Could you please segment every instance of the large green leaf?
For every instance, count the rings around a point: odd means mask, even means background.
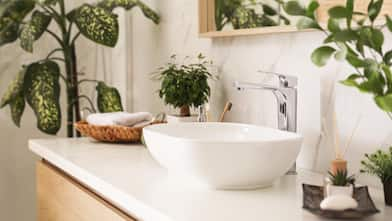
[[[329,31],[334,33],[337,32],[341,31],[339,20],[331,18],[328,21],[328,26],[327,26]]]
[[[389,66],[387,65],[382,65],[382,69],[384,73],[385,77],[387,81],[387,93],[392,93],[392,71],[391,71]]]
[[[359,84],[358,89],[359,87],[360,91],[367,93],[372,93],[376,95],[382,95],[384,91],[385,80],[382,75],[378,72],[374,71],[367,71],[369,72],[365,74],[368,80],[363,82]]]
[[[342,6],[335,6],[328,10],[328,13],[331,18],[337,19],[346,18],[350,16],[350,11],[346,8]]]
[[[127,10],[129,10],[136,6],[137,6],[137,4],[138,0],[102,0],[96,5],[100,7],[108,10],[111,11],[118,7],[121,7]]]
[[[0,104],[0,108],[2,108],[8,104],[9,104],[12,99],[15,98],[20,91],[23,91],[23,85],[25,73],[25,71],[23,68],[18,74],[15,79],[11,82],[1,100]]]
[[[374,21],[378,16],[382,8],[383,4],[383,0],[371,0],[371,1],[368,6],[368,15],[371,21]]]
[[[277,15],[277,13],[276,9],[275,9],[270,6],[266,4],[264,4],[262,5],[263,11],[266,15],[272,16]]]
[[[313,19],[315,18],[315,13],[318,8],[319,8],[320,4],[319,5],[318,1],[312,0],[309,4],[306,10],[306,16]]]
[[[14,123],[17,127],[20,127],[20,124],[22,116],[24,112],[25,106],[25,100],[23,92],[21,92],[10,102],[11,116]]]
[[[372,30],[372,38],[371,40],[373,48],[377,51],[381,53],[382,53],[382,47],[384,43],[384,34],[378,29],[375,28],[370,30]]]
[[[117,16],[113,13],[103,8],[90,5],[91,4],[83,4],[83,5],[70,12],[68,15],[68,19],[76,24],[83,35],[89,39],[95,42],[106,46],[113,47],[115,46],[118,40],[119,34],[119,26]]]
[[[138,0],[137,3],[138,7],[142,10],[143,13],[146,17],[151,19],[155,24],[159,24],[160,20],[160,16],[154,11],[145,4],[142,2]]]
[[[314,64],[315,64],[318,66],[324,66],[336,50],[336,49],[333,48],[329,46],[323,46],[318,48],[312,53],[311,58]]]
[[[359,38],[358,33],[352,30],[343,30],[334,33],[334,40],[340,42],[344,42],[356,40]]]
[[[283,4],[283,8],[286,13],[290,15],[299,16],[305,16],[307,12],[306,13],[306,9],[297,1],[292,1],[294,0],[286,2]]]
[[[122,103],[121,102],[121,98],[120,94],[116,88],[107,86],[104,82],[99,82],[96,88],[98,96],[97,99],[97,103],[98,109],[101,113],[116,112],[123,111]]]
[[[360,84],[356,81],[359,79],[361,79],[364,77],[362,76],[357,74],[353,74],[351,75],[346,79],[342,81],[339,82],[342,83],[344,85],[352,87],[358,87],[359,85]]]
[[[25,99],[34,111],[37,118],[37,127],[42,131],[48,134],[57,134],[61,126],[61,113],[59,101],[60,91],[60,85],[59,81],[60,75],[60,69],[56,62],[48,60],[44,62],[30,64],[27,68],[25,77],[24,86]]]
[[[20,24],[29,12],[34,9],[35,3],[33,0],[5,0],[0,2],[0,46],[5,44],[14,42],[18,37],[18,33]]]
[[[51,21],[51,17],[46,15],[43,13],[39,11],[35,11],[32,16],[30,21],[25,25],[23,27],[21,31],[20,36],[21,47],[25,50],[29,52],[33,52],[33,43],[40,38],[45,31],[46,29],[49,25]]]
[[[346,57],[346,59],[352,66],[357,68],[364,67],[366,64],[366,62],[361,59],[355,54],[349,51]]]
[[[118,7],[122,7],[127,10],[131,10],[132,9],[136,6],[140,8],[145,16],[153,21],[154,23],[159,24],[160,20],[160,16],[153,10],[141,1],[139,0],[103,0],[97,4],[100,5],[98,6],[108,9],[112,11],[114,8]]]
[[[392,112],[392,93],[391,93],[384,96],[376,96],[375,99],[376,104],[383,110],[387,112]]]
[[[387,52],[386,52],[383,58],[383,61],[386,63],[384,64],[391,65],[392,65],[392,50],[391,50]]]
[[[347,24],[348,28],[351,28],[352,19],[354,11],[354,0],[347,0],[346,3],[346,9],[348,14],[347,19]]]
[[[12,119],[16,126],[20,126],[21,117],[22,117],[25,107],[25,101],[24,96],[23,85],[25,73],[25,69],[22,69],[8,87],[7,91],[5,93],[2,98],[0,106],[2,108],[8,105],[10,106]]]
[[[388,15],[386,15],[386,21],[387,27],[390,32],[392,32],[392,20],[390,16]]]
[[[321,29],[321,28],[317,22],[314,22],[316,21],[312,19],[307,17],[303,17],[299,19],[296,26],[297,26],[297,28],[301,30],[304,29]]]

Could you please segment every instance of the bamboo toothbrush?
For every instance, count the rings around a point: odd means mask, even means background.
[[[221,115],[220,118],[219,122],[223,122],[225,117],[226,113],[230,111],[232,107],[232,103],[231,102],[227,102]]]

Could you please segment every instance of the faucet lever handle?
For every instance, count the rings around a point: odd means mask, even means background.
[[[260,70],[257,72],[261,73],[271,75],[278,77],[281,88],[282,87],[292,88],[297,87],[298,83],[298,78],[294,76],[281,74],[279,73],[267,71]]]

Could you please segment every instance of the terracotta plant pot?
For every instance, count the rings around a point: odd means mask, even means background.
[[[384,193],[385,201],[386,205],[391,206],[392,206],[392,180],[388,180],[390,181],[384,182],[383,186],[384,184]]]

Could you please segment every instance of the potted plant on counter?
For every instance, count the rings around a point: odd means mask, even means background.
[[[389,152],[379,150],[372,154],[365,154],[365,160],[361,161],[362,167],[361,172],[370,174],[376,176],[380,178],[383,184],[384,188],[385,203],[390,206],[392,206],[392,147],[390,147]]]
[[[159,91],[159,97],[163,99],[164,103],[172,106],[175,108],[179,108],[179,114],[175,115],[168,115],[168,122],[192,122],[196,121],[197,117],[191,115],[191,107],[198,107],[208,102],[210,95],[210,87],[208,83],[208,80],[213,78],[213,76],[209,71],[207,66],[212,64],[212,62],[205,59],[203,55],[199,53],[196,63],[184,64],[177,64],[175,55],[171,56],[172,61],[168,63],[163,67],[159,68],[155,76],[159,80],[161,81],[161,87]]]
[[[347,170],[339,170],[335,173],[329,172],[329,182],[326,187],[326,190],[327,196],[338,195],[346,195],[352,197],[354,188],[355,178],[353,175],[349,177]]]

